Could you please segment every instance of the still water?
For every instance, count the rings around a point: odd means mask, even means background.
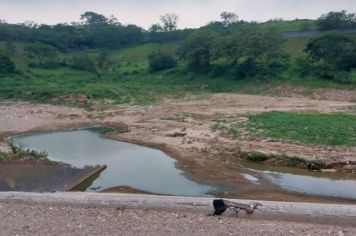
[[[323,173],[294,168],[284,167],[276,167],[253,163],[249,163],[245,166],[251,171],[247,176],[245,173],[245,178],[252,175],[249,179],[256,184],[259,184],[260,180],[264,179],[282,189],[287,191],[310,195],[330,197],[334,197],[352,199],[356,199],[356,174],[338,173]],[[251,179],[255,176],[258,176],[258,178]]]
[[[25,135],[17,136],[12,139],[15,145],[25,149],[31,149],[41,151],[45,150],[49,154],[48,158],[53,161],[63,162],[79,168],[96,165],[107,165],[107,169],[103,171],[97,179],[96,178],[87,191],[100,191],[111,188],[121,186],[125,186],[149,192],[160,194],[192,196],[208,196],[208,192],[215,189],[211,186],[205,185],[194,182],[186,178],[181,171],[175,167],[176,161],[161,151],[132,144],[112,140],[104,138],[102,135],[111,130],[101,126],[96,126],[89,128],[72,130],[49,133]]]

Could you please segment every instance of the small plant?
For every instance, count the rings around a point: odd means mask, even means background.
[[[13,154],[18,158],[20,158],[31,157],[35,159],[39,159],[48,157],[48,153],[45,151],[39,151],[31,150],[29,149],[25,150],[19,147],[18,147],[12,143],[9,143],[12,153]]]
[[[161,117],[161,120],[173,121],[182,122],[186,122],[186,117],[184,116],[170,116],[166,117]]]
[[[267,155],[263,153],[257,152],[243,152],[240,154],[241,158],[242,158],[248,161],[258,162],[262,162],[266,161],[271,158]]]
[[[187,134],[186,133],[176,132],[175,133],[167,135],[169,137],[174,137],[172,138],[181,137],[185,137]]]

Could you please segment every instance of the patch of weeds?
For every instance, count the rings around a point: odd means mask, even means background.
[[[222,134],[231,137],[235,138],[240,136],[241,134],[239,127],[233,124],[225,124],[226,122],[226,120],[214,120],[214,124],[212,125],[211,130],[214,132],[218,131]]]
[[[292,167],[307,168],[310,170],[319,170],[327,168],[326,164],[322,161],[318,160],[308,161],[301,159],[303,158],[289,156],[285,155],[281,155],[267,154],[259,152],[242,152],[241,154],[240,152],[240,157],[248,161],[255,162],[264,162],[269,161],[267,162],[282,166]]]
[[[320,170],[326,168],[326,166],[324,162],[319,160],[315,161],[312,161],[307,164],[308,169],[313,170]]]
[[[10,159],[12,155],[10,154],[12,153],[0,151],[0,162],[2,160],[6,160]]]
[[[76,114],[70,114],[67,116],[71,119],[81,118],[80,117],[80,115]]]
[[[164,120],[171,121],[182,122],[186,122],[186,117],[184,116],[169,116],[167,117],[162,117],[159,119]]]
[[[90,114],[87,116],[89,119],[97,119],[102,120],[109,117],[113,117],[115,115],[111,112],[107,113],[108,112],[98,112],[100,113]]]
[[[9,143],[13,156],[18,158],[20,159],[28,157],[33,157],[31,158],[38,159],[46,158],[48,157],[48,153],[44,151],[39,151],[31,150],[29,149],[25,150],[19,147],[18,147],[12,143]]]
[[[232,125],[227,129],[225,134],[231,137],[237,137],[241,135],[241,134],[240,130],[233,125]]]
[[[172,134],[169,134],[166,136],[175,138],[178,137],[185,137],[187,134],[186,133],[176,132]]]
[[[247,131],[250,136],[257,138],[269,138],[294,141],[310,144],[317,144],[335,146],[356,146],[356,115],[343,114],[339,113],[333,114],[307,113],[277,112],[268,112],[255,115],[248,115],[248,120],[236,126]]]
[[[284,155],[277,155],[279,156],[274,156],[273,158],[279,165],[291,167],[304,167],[306,166],[305,162],[306,161],[302,159],[297,157],[292,157]]]
[[[89,112],[93,111],[94,109],[94,107],[92,103],[86,103],[82,106],[83,108],[84,109]]]
[[[242,152],[241,154],[240,152],[240,157],[246,160],[256,162],[262,162],[266,161],[270,159],[270,156],[267,155],[263,153],[257,152]]]
[[[225,120],[213,120],[214,124],[211,126],[211,130],[214,132],[218,131],[223,132],[225,132],[227,129],[226,125],[224,123],[227,121]]]

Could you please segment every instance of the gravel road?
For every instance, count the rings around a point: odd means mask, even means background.
[[[327,235],[335,235],[339,236],[348,235],[356,235],[356,228],[336,226],[332,226],[266,221],[256,221],[231,218],[209,217],[199,214],[142,210],[103,208],[75,206],[51,205],[21,203],[12,201],[8,201],[4,202],[0,201],[0,235],[111,235],[214,235]]]

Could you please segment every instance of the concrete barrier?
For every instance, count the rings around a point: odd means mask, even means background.
[[[77,205],[104,207],[126,208],[135,209],[146,209],[191,212],[207,214],[213,213],[212,198],[200,198],[190,197],[168,196],[143,195],[127,194],[105,193],[58,192],[54,193],[33,193],[11,192],[0,192],[0,201],[17,201],[29,203]],[[253,214],[247,214],[242,210],[240,211],[239,218],[244,218],[260,220],[271,220],[288,221],[312,223],[341,225],[348,226],[356,226],[356,206],[352,205],[319,204],[309,203],[259,201],[258,201],[264,206],[258,208]],[[233,199],[232,201],[243,203],[250,203],[254,201]],[[233,211],[226,212],[225,216],[230,217],[236,217]]]

